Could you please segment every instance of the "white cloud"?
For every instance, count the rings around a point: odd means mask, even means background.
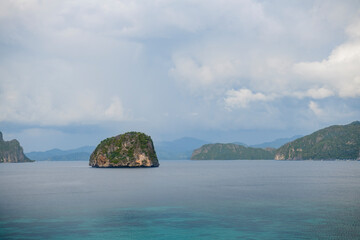
[[[236,108],[244,108],[248,107],[249,104],[253,102],[264,102],[273,100],[276,97],[272,96],[267,96],[262,93],[253,93],[251,90],[247,89],[243,89],[235,90],[234,89],[227,91],[225,100],[224,98],[226,108],[230,110]]]
[[[316,99],[322,99],[334,96],[334,92],[326,88],[322,87],[323,88],[311,88],[306,91],[302,91],[291,93],[287,96],[290,97],[296,97],[300,99],[307,97],[309,98]]]
[[[315,99],[321,99],[329,97],[334,95],[334,94],[331,90],[324,88],[320,88],[316,89],[309,89],[307,92],[307,96],[312,98]]]
[[[309,104],[309,109],[318,117],[323,117],[324,113],[324,111],[320,108],[316,102],[312,101],[310,101]]]
[[[360,19],[347,28],[347,32],[350,38],[344,43],[335,48],[331,53],[328,58],[321,61],[311,62],[302,62],[294,65],[294,69],[295,73],[306,79],[308,81],[313,84],[321,84],[328,89],[328,92],[334,92],[337,96],[342,98],[355,97],[360,97]]]

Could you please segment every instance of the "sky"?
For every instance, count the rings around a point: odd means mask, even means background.
[[[47,150],[52,148],[69,149],[87,145],[97,145],[102,139],[130,131],[141,131],[147,133],[156,141],[166,141],[188,136],[215,142],[240,142],[254,144],[299,134],[305,135],[324,127],[336,124],[347,124],[360,118],[360,0],[325,1],[185,0],[124,1],[120,0],[56,0],[52,1],[34,0],[1,0],[0,5],[0,128],[5,140],[18,139],[26,152]]]

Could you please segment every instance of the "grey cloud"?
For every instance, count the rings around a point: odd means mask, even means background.
[[[358,17],[360,6],[359,1],[308,1],[304,2],[243,0],[239,1],[157,1],[153,2],[135,1],[6,1],[0,1],[0,126],[15,137],[24,134],[30,139],[32,135],[38,140],[50,137],[62,139],[52,144],[64,143],[64,139],[73,137],[73,143],[79,145],[87,139],[128,130],[141,130],[149,132],[157,138],[167,139],[191,134],[213,138],[222,132],[240,132],[244,129],[281,129],[290,133],[294,128],[305,130],[315,128],[316,123],[325,124],[344,121],[349,122],[360,116],[359,107],[352,101],[358,100],[358,57],[354,57],[342,62],[336,61],[343,51],[357,53]],[[90,126],[97,125],[101,130],[88,134],[65,131],[62,127]],[[312,115],[316,109],[332,113],[340,112],[340,105],[345,106],[341,112],[343,117],[332,120]],[[21,134],[8,127],[9,122],[18,124]],[[309,125],[310,114],[314,123]]]

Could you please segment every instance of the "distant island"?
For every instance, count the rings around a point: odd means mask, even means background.
[[[248,147],[231,143],[225,144],[207,144],[193,151],[191,159],[196,160],[242,160],[247,159],[249,160],[256,159],[260,160],[265,159],[288,160],[332,160],[336,159],[343,160],[360,160],[360,123],[358,120],[347,125],[336,125],[325,128],[315,132],[307,136],[302,137],[285,144],[278,149],[270,148],[265,149]]]
[[[191,157],[192,160],[246,160],[251,160],[255,159],[259,160],[274,159],[275,153],[275,149],[270,148],[266,149],[258,148],[247,147],[231,143],[225,144],[217,143],[215,144],[208,144],[204,145],[200,148],[195,150],[194,151]]]
[[[327,160],[331,159],[348,160],[360,160],[360,123],[358,120],[347,125],[336,125],[325,128],[286,144],[276,150],[275,160]]]
[[[303,137],[299,136],[288,138],[277,139],[271,142],[248,146],[242,143],[219,143],[211,144],[206,141],[194,138],[186,137],[172,141],[156,143],[156,158],[167,160],[183,160],[187,159],[198,160],[224,160],[259,159],[294,160],[332,160],[336,159],[345,160],[360,160],[360,122],[356,121],[346,125],[336,125],[325,128]],[[0,162],[25,162],[34,159],[37,161],[88,161],[96,146],[86,146],[74,149],[68,150],[53,149],[45,152],[31,152],[24,155],[21,147],[18,141],[14,140],[7,142],[2,139],[2,135],[0,132]],[[154,145],[150,137],[148,136],[151,140],[152,148],[155,149]],[[8,149],[18,149],[11,151]]]
[[[33,162],[33,160],[31,160],[23,154],[23,149],[20,145],[19,141],[15,139],[10,141],[4,141],[2,133],[0,131],[0,163],[12,163],[29,162]]]
[[[130,132],[123,134],[103,140],[96,148],[90,157],[89,165],[93,167],[103,168],[136,167],[158,167],[159,163],[151,137],[143,133],[137,132]]]

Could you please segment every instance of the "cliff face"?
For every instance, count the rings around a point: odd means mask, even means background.
[[[360,159],[360,122],[357,121],[347,125],[337,125],[322,129],[312,134],[298,139],[292,142],[285,144],[276,151],[275,160],[306,160],[311,159],[315,160],[340,159]]]
[[[0,163],[8,163],[27,162],[32,162],[32,160],[31,160],[25,156],[23,152],[23,148],[21,147],[19,142],[17,140],[5,141],[4,142],[2,134],[0,131]]]
[[[154,147],[151,137],[139,132],[131,132],[109,138],[106,139],[101,142],[90,156],[89,165],[93,167],[158,167],[159,164]]]
[[[222,144],[219,143],[215,144],[208,144],[204,145],[200,148],[195,150],[194,151],[191,157],[192,160],[251,160],[274,159],[274,153],[275,149],[266,149],[247,147],[235,144]]]

